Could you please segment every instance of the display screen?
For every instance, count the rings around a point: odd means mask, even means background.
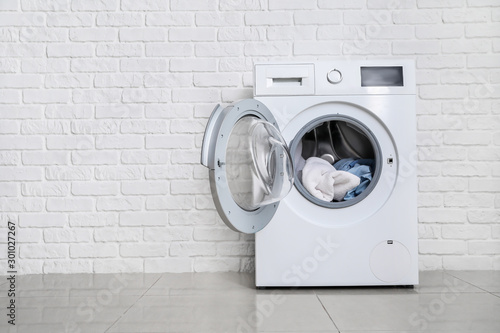
[[[361,67],[361,86],[366,87],[385,87],[400,86],[404,86],[403,81],[403,67],[399,66],[393,67]]]

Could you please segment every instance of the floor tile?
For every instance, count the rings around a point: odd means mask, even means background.
[[[236,328],[239,323],[237,319],[245,318],[247,314],[251,312],[252,308],[248,299],[236,298],[226,298],[222,295],[212,294],[214,295],[196,296],[144,296],[126,312],[124,316],[116,323],[112,327],[109,332],[199,332],[207,331],[207,332],[220,330],[221,332],[228,331]]]
[[[92,297],[24,297],[16,299],[16,323],[15,327],[8,324],[3,315],[0,324],[0,332],[62,332],[66,333],[89,332],[104,332],[108,328],[117,320],[137,301],[140,296],[128,296],[104,294],[100,294]],[[0,298],[0,306],[3,310],[8,306],[9,298]]]
[[[326,332],[355,332],[387,333],[424,331],[437,333],[454,332],[495,333],[500,332],[500,292],[498,288],[499,272],[483,271],[462,271],[458,272],[421,272],[420,284],[414,288],[387,287],[381,288],[362,287],[352,288],[275,288],[255,289],[254,274],[229,273],[143,274],[78,274],[68,275],[58,274],[18,276],[16,283],[18,296],[16,300],[16,326],[14,330],[7,324],[7,320],[0,321],[0,332],[13,333],[27,332],[74,333],[99,332],[200,332],[264,332],[268,333],[299,332],[317,333]],[[0,285],[0,308],[6,309],[8,302],[6,282]]]
[[[91,323],[83,323],[63,322],[65,323],[51,324],[40,323],[30,324],[23,323],[12,327],[5,327],[0,326],[2,333],[70,333],[96,333],[100,332],[104,333],[110,325],[109,324]]]
[[[349,295],[364,294],[368,295],[389,294],[406,294],[429,293],[433,293],[440,292],[449,288],[452,288],[461,292],[484,292],[479,288],[475,287],[475,286],[442,271],[422,271],[419,276],[419,284],[413,287],[392,286],[372,287],[337,287],[316,289],[315,292],[319,295],[344,294]]]
[[[227,272],[229,273],[196,273],[162,274],[160,279],[147,291],[146,296],[176,296],[199,295],[215,294],[223,292],[234,292],[256,294],[254,274],[238,273]]]
[[[17,287],[19,291],[18,297],[32,297],[39,296],[43,297],[60,296],[58,297],[73,296],[78,297],[92,295],[99,293],[108,293],[122,295],[141,295],[147,291],[159,278],[161,274],[150,274],[133,273],[129,274],[58,274],[36,275],[17,276]]]
[[[397,331],[382,331],[376,330],[378,331],[370,330],[357,331],[347,330],[343,330],[342,333],[412,333],[419,332],[440,333],[455,333],[453,332],[462,333],[498,333],[497,331],[491,330],[468,331],[466,329],[465,331],[461,330],[456,331],[454,330],[431,330],[433,331],[426,330],[414,331],[416,330],[409,331],[411,330]]]
[[[462,293],[449,289],[439,293],[410,294],[390,295],[383,294],[375,295],[320,295],[319,298],[341,332],[348,331],[378,331],[382,330],[395,331],[415,330],[430,331],[451,331],[455,332],[466,331],[475,332],[493,330],[500,330],[500,299],[488,293]]]
[[[424,271],[419,273],[419,278],[420,282],[419,285],[415,286],[414,290],[419,293],[432,293],[441,292],[444,290],[451,289],[459,291],[463,293],[468,292],[483,292],[482,290],[476,287],[472,284],[466,282],[451,275],[446,272],[440,271]]]
[[[277,294],[257,295],[234,295],[229,292],[209,295],[183,296],[143,296],[108,332],[220,332],[271,332],[275,331],[310,332],[314,330],[336,332],[335,327],[315,295],[281,295]]]
[[[478,287],[489,292],[500,293],[500,271],[449,271],[449,274],[461,279]]]
[[[266,305],[275,304],[273,313],[266,317],[261,326],[259,327],[261,332],[274,331],[298,331],[303,332],[327,330],[331,332],[337,332],[336,327],[316,296],[302,295],[288,295],[279,295],[279,302],[272,302],[273,296],[266,295],[266,297],[258,296],[255,303],[255,307],[254,311],[259,311],[265,315]]]

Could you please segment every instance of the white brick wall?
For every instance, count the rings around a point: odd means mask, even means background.
[[[0,3],[0,233],[0,258],[5,258],[5,227],[8,219],[18,222],[20,273],[83,272],[170,272],[236,270],[253,270],[253,237],[239,235],[226,228],[215,213],[205,169],[198,165],[201,141],[206,122],[214,104],[251,96],[253,61],[282,60],[308,61],[341,57],[381,58],[400,57],[416,59],[418,88],[418,140],[420,261],[422,269],[500,269],[500,0],[464,0],[319,0],[315,1],[265,0],[246,1],[230,0],[11,0]],[[6,262],[2,259],[0,266],[4,273]]]

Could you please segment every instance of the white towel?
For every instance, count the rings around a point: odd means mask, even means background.
[[[331,164],[320,158],[312,157],[307,160],[302,172],[302,182],[305,188],[308,190],[310,194],[319,199],[326,201],[332,201],[334,196],[334,182],[335,184],[334,174],[337,172]]]
[[[328,161],[316,157],[312,157],[307,160],[302,172],[302,183],[312,196],[325,201],[342,200],[346,193],[360,184],[360,178],[354,175],[344,171],[337,171]]]
[[[302,156],[302,141],[299,141],[299,143],[297,145],[294,156],[294,168],[297,173],[298,173],[303,170],[303,169],[305,165],[305,160]]]
[[[334,185],[334,194],[333,199],[337,201],[342,201],[348,191],[352,190],[360,184],[360,178],[355,175],[345,171],[336,171],[334,175],[335,182]]]

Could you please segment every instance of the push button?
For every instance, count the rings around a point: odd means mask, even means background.
[[[327,80],[331,83],[333,84],[337,84],[341,82],[343,78],[342,75],[342,74],[339,70],[335,69],[332,69],[327,75]]]

